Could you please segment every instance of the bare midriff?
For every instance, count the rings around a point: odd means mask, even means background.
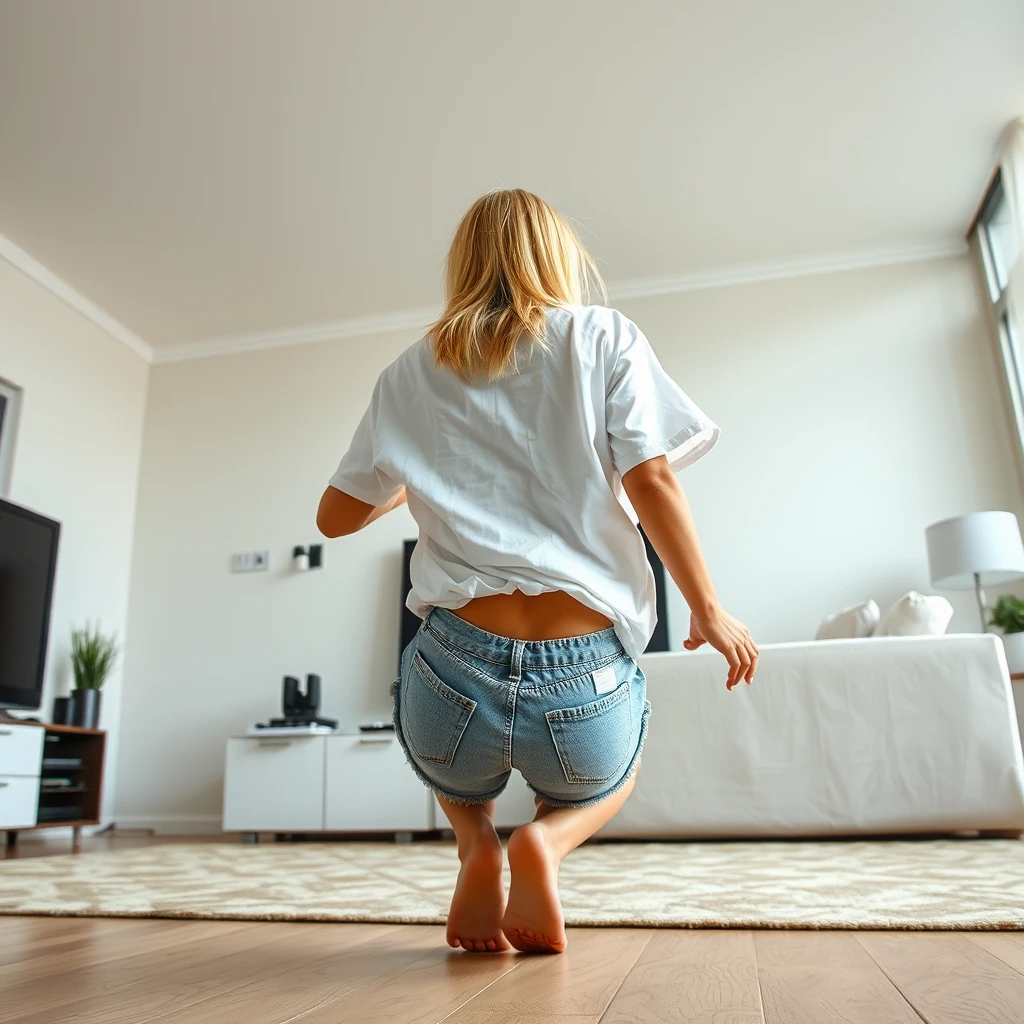
[[[500,636],[529,641],[555,640],[584,635],[613,627],[612,621],[601,613],[589,608],[568,594],[558,591],[532,596],[517,592],[474,599],[453,613],[475,626]]]

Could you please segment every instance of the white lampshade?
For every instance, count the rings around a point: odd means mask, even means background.
[[[1024,547],[1017,519],[1013,513],[1001,511],[984,511],[943,520],[928,527],[926,533],[931,582],[936,588],[955,590],[974,588],[976,573],[982,585],[998,584],[1024,578]]]

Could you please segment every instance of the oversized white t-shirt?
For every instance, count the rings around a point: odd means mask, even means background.
[[[365,502],[382,506],[406,485],[409,508],[420,530],[411,565],[410,609],[421,618],[432,607],[456,609],[474,598],[520,591],[528,595],[561,590],[611,619],[626,651],[635,658],[646,647],[656,624],[654,580],[633,515],[619,478],[644,461],[665,454],[676,472],[700,459],[717,442],[719,430],[664,371],[641,330],[621,313],[606,306],[552,308],[547,314],[546,347],[523,341],[517,371],[494,381],[468,384],[447,368],[436,368],[429,338],[416,343],[383,371],[351,444],[329,484]]]

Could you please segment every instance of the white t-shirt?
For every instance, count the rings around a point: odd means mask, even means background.
[[[529,595],[561,590],[610,618],[625,649],[634,658],[645,649],[656,623],[654,582],[633,512],[621,488],[620,477],[644,461],[666,454],[675,472],[695,462],[715,445],[720,431],[664,372],[642,331],[625,316],[609,307],[553,307],[547,315],[546,348],[525,341],[521,346],[518,371],[495,381],[468,385],[449,369],[436,369],[429,339],[418,341],[382,372],[350,447],[329,484],[365,502],[382,506],[406,485],[409,508],[420,530],[412,560],[409,608],[421,618],[432,607],[459,608],[473,598],[520,591]]]

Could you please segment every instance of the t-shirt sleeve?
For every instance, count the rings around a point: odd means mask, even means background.
[[[614,466],[620,477],[643,462],[662,455],[666,455],[673,471],[677,472],[694,463],[710,451],[719,438],[720,430],[682,390],[662,367],[647,339],[637,326],[617,313],[611,339],[611,351],[607,374],[606,423]]]
[[[336,471],[328,481],[331,486],[362,501],[375,506],[384,505],[398,494],[403,485],[383,468],[379,446],[378,422],[381,401],[380,394],[381,388],[379,380],[369,406],[360,421],[351,442]]]

